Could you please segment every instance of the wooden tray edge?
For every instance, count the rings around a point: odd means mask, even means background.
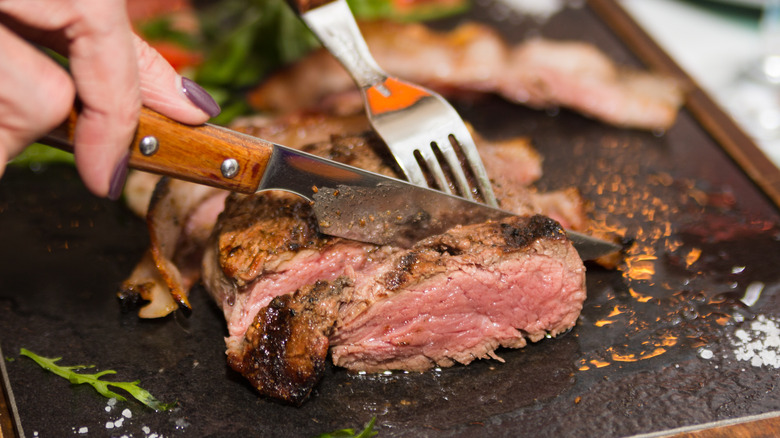
[[[749,437],[753,438],[764,437],[770,438],[780,436],[780,411],[774,411],[763,414],[702,424],[646,434],[635,435],[631,438],[718,438]]]

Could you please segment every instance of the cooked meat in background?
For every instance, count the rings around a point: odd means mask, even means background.
[[[142,172],[134,172],[129,176],[125,189],[126,201],[131,205],[139,205],[141,200],[150,199],[146,214],[150,238],[150,248],[128,278],[122,284],[120,298],[133,302],[138,296],[148,303],[138,311],[141,318],[155,318],[164,316],[179,308],[190,308],[188,297],[190,288],[200,279],[200,268],[203,250],[219,213],[224,209],[224,201],[229,192],[215,188],[167,178],[153,178]],[[152,193],[148,193],[153,181],[157,181]]]
[[[476,93],[496,93],[511,101],[535,108],[569,108],[585,115],[614,125],[644,129],[666,129],[672,125],[683,102],[683,91],[679,83],[671,78],[617,65],[593,45],[577,41],[556,41],[538,38],[528,40],[512,46],[490,27],[474,23],[467,23],[447,32],[437,32],[421,24],[402,24],[386,22],[367,22],[361,24],[361,29],[378,64],[393,75],[434,88],[453,99]],[[336,60],[324,50],[318,50],[270,77],[251,93],[249,101],[256,109],[283,112],[314,108],[345,114],[359,112],[362,108],[362,101],[352,79]]]

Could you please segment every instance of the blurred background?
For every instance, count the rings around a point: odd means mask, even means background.
[[[618,0],[621,4],[670,56],[715,100],[727,111],[754,140],[775,165],[780,167],[780,24],[780,3],[776,0]]]
[[[752,138],[774,164],[780,168],[780,0],[616,0],[650,35]],[[223,113],[213,122],[223,124],[251,110],[244,95],[266,74],[306,53],[318,44],[315,39],[291,12],[283,0],[128,0],[130,15],[138,31],[183,74],[193,78],[210,92],[222,106]],[[486,7],[497,13],[507,14],[514,11],[542,22],[565,7],[582,7],[586,0],[348,0],[359,19],[387,19],[405,21],[427,20],[460,13],[471,7]],[[70,155],[47,149],[30,148],[15,161],[20,164],[42,160],[72,160]]]

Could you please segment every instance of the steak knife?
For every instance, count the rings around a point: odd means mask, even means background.
[[[426,237],[441,233],[454,226],[501,219],[513,213],[339,163],[212,124],[195,126],[185,125],[147,108],[143,108],[130,152],[129,167],[245,194],[268,190],[284,190],[300,195],[310,202],[322,233],[375,244],[390,244],[407,247]],[[620,245],[571,231],[566,232],[583,260],[593,259],[619,251]],[[73,133],[77,115],[75,109],[67,121],[40,141],[45,144],[72,151]]]

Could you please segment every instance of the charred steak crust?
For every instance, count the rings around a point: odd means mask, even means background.
[[[319,233],[317,219],[309,205],[299,197],[285,192],[271,191],[251,196],[236,195],[228,202],[222,215],[224,219],[220,221],[218,239],[219,263],[226,276],[234,280],[239,287],[251,281],[266,270],[266,265],[280,254],[308,249],[320,249],[331,239]]]
[[[323,374],[329,346],[328,338],[337,319],[338,305],[344,288],[351,285],[351,280],[341,277],[332,283],[321,281],[290,294],[278,296],[266,307],[258,313],[252,325],[248,328],[243,342],[238,351],[228,351],[228,362],[231,367],[242,374],[262,394],[298,405],[306,399]]]
[[[412,282],[419,282],[446,269],[444,256],[459,256],[468,262],[468,258],[482,258],[486,247],[494,247],[504,253],[520,251],[541,238],[567,241],[565,232],[559,223],[545,216],[534,215],[527,217],[517,217],[500,222],[489,222],[483,225],[467,227],[462,227],[474,232],[463,233],[455,230],[423,240],[414,246],[411,251],[399,257],[394,267],[384,274],[380,281],[389,292],[404,288]]]

